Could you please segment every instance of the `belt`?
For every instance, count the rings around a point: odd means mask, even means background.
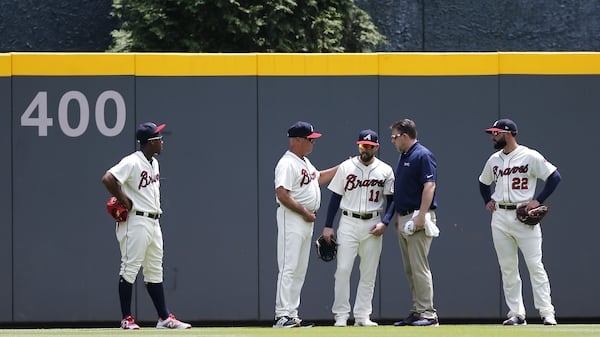
[[[414,210],[409,210],[405,211],[398,211],[398,214],[401,216],[405,216],[410,214],[414,212]]]
[[[156,219],[155,220],[160,218],[160,214],[156,213],[157,214],[147,212],[135,211],[135,215],[147,217],[154,219]]]
[[[356,213],[344,210],[342,212],[343,216],[344,215],[359,219],[366,220],[371,219],[374,217],[379,215],[379,211],[377,211],[366,213]]]
[[[516,205],[506,204],[498,204],[498,206],[500,209],[511,210],[516,210],[517,208],[517,206]]]

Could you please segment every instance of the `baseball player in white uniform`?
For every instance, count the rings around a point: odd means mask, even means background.
[[[287,328],[313,325],[299,319],[298,310],[300,303],[300,295],[306,275],[312,242],[313,227],[317,212],[320,207],[321,197],[320,185],[329,182],[335,173],[337,166],[323,171],[318,171],[306,156],[311,153],[316,139],[322,136],[316,132],[311,124],[299,121],[288,128],[289,149],[281,158],[275,168],[275,184],[276,200],[279,205],[277,212],[277,224],[278,228],[277,245],[278,275],[276,293],[275,316],[274,328]]]
[[[359,133],[358,141],[359,155],[342,162],[328,187],[332,192],[323,235],[329,242],[334,235],[333,221],[338,209],[342,210],[337,236],[338,249],[337,256],[337,266],[335,275],[334,300],[332,309],[335,319],[334,326],[345,327],[350,314],[350,278],[356,256],[360,256],[360,275],[353,312],[356,326],[378,326],[376,322],[371,321],[373,293],[382,245],[382,236],[387,226],[381,220],[381,215],[385,213],[383,204],[392,205],[394,178],[393,168],[375,157],[379,145],[377,133],[372,130],[364,130]]]
[[[526,325],[526,314],[522,296],[522,284],[518,267],[518,250],[520,249],[529,271],[532,287],[535,306],[546,325],[556,325],[555,311],[551,301],[549,280],[542,261],[542,234],[540,224],[532,226],[521,223],[516,217],[516,208],[522,204],[527,204],[527,210],[538,206],[548,198],[561,180],[558,170],[538,152],[517,143],[516,136],[518,131],[515,123],[509,119],[500,119],[485,131],[490,134],[495,148],[499,151],[491,155],[487,161],[479,178],[481,194],[488,210],[492,212],[491,226],[494,245],[501,270],[505,300],[509,309],[504,325]],[[538,179],[546,181],[543,190],[535,197],[536,184]],[[492,195],[490,186],[493,182],[496,186]]]
[[[119,288],[119,293],[122,315],[121,328],[128,330],[135,330],[139,329],[131,312],[131,301],[134,282],[139,271],[143,267],[144,282],[158,314],[157,329],[186,329],[191,328],[190,324],[179,321],[168,309],[165,303],[163,284],[163,239],[159,219],[162,213],[160,202],[160,176],[158,160],[153,156],[161,153],[163,145],[161,131],[165,126],[148,122],[138,125],[136,133],[136,137],[140,144],[140,150],[125,157],[117,164],[108,170],[102,178],[103,183],[110,193],[130,211],[127,220],[116,224],[116,236],[120,245],[121,257]]]

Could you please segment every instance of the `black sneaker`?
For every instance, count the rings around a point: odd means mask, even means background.
[[[407,326],[411,325],[420,318],[413,313],[410,314],[410,315],[403,320],[394,323],[394,326]]]
[[[275,328],[291,328],[295,327],[300,326],[298,322],[294,319],[287,316],[282,316],[276,318],[272,327]]]
[[[410,325],[415,326],[430,326],[435,327],[439,326],[439,322],[437,319],[433,318],[427,319],[429,318],[419,318],[419,319],[415,321]]]

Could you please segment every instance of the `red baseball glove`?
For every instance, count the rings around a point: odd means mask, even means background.
[[[108,213],[118,222],[123,222],[127,220],[128,215],[128,211],[126,207],[121,203],[118,201],[116,197],[111,197],[107,202],[106,206],[107,208]]]

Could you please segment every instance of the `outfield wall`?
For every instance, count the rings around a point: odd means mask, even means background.
[[[420,140],[437,155],[439,174],[438,189],[440,238],[435,239],[430,256],[435,288],[435,301],[441,319],[501,319],[507,310],[502,299],[500,276],[489,229],[490,216],[479,196],[477,177],[492,149],[490,137],[483,132],[497,117],[512,117],[520,127],[519,142],[539,150],[559,168],[564,179],[548,202],[553,211],[544,222],[544,261],[551,280],[554,304],[559,318],[600,318],[600,311],[596,308],[599,250],[595,242],[600,230],[587,210],[596,198],[599,183],[592,179],[577,181],[599,164],[594,134],[600,97],[595,91],[600,87],[600,53],[336,54],[45,54],[12,53],[0,55],[0,135],[7,159],[0,164],[0,199],[5,220],[0,223],[0,267],[0,323],[119,321],[117,287],[119,256],[113,224],[104,207],[108,194],[100,180],[107,169],[136,148],[134,126],[148,120],[166,124],[164,152],[160,157],[165,249],[165,286],[168,305],[180,318],[191,321],[272,320],[277,272],[274,181],[274,165],[287,148],[286,128],[297,120],[311,121],[323,135],[309,158],[319,168],[328,168],[356,153],[355,139],[360,129],[371,128],[378,131],[382,140],[380,158],[394,166],[399,155],[389,140],[389,124],[403,117],[416,120]],[[398,244],[391,228],[386,233],[371,318],[389,320],[405,316],[410,307],[410,293],[404,277]],[[321,262],[312,254],[299,313],[310,320],[331,320],[334,264]],[[140,320],[154,321],[156,313],[140,281],[134,295],[134,315]],[[521,262],[527,313],[536,317],[527,270]],[[330,194],[323,185],[323,204],[314,230],[317,235],[322,229]],[[359,278],[355,269],[352,290]]]

